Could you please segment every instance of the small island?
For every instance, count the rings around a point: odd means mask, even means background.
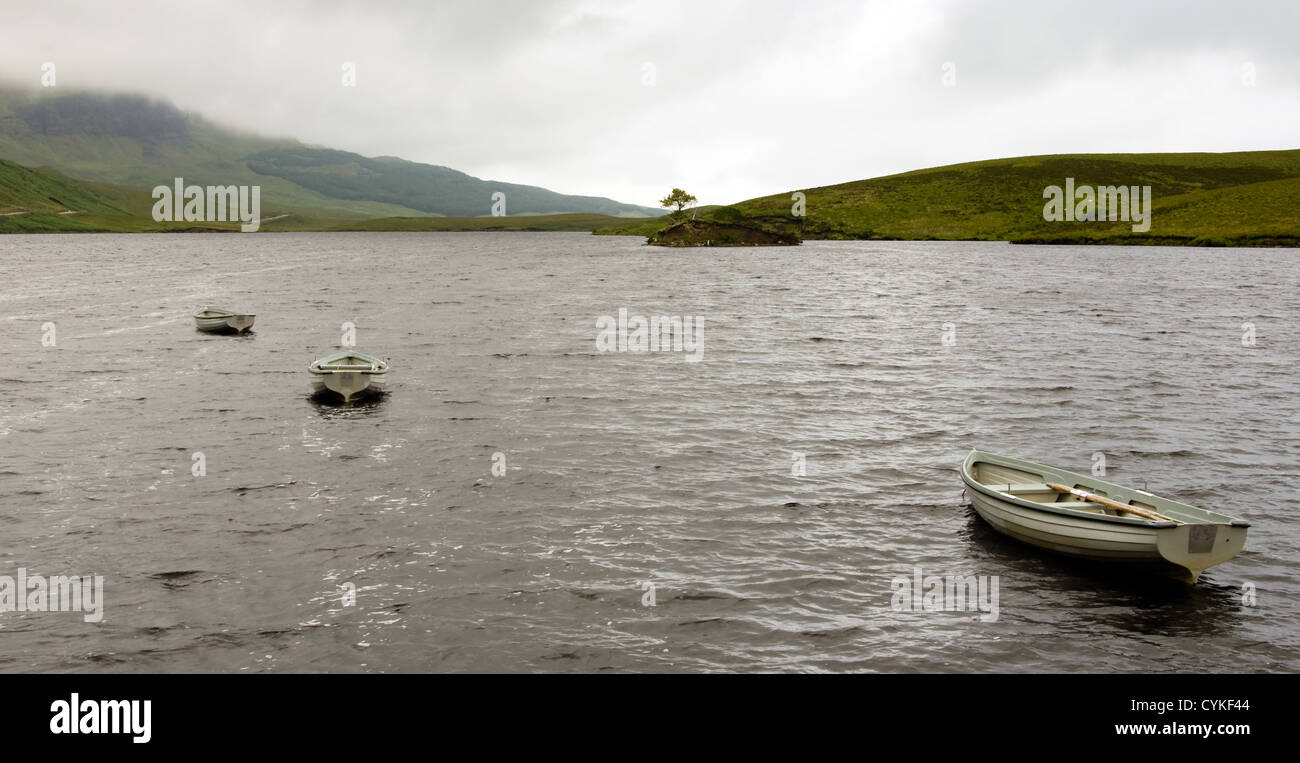
[[[680,247],[723,246],[765,246],[798,245],[802,240],[792,233],[764,228],[746,221],[743,215],[729,207],[718,208],[707,219],[683,219],[686,208],[695,204],[697,197],[675,187],[670,194],[660,201],[661,206],[674,209],[669,216],[671,224],[650,234],[646,241],[646,245]]]
[[[797,245],[801,243],[798,237],[788,233],[773,231],[742,224],[693,219],[674,224],[648,236],[647,245],[678,247],[713,246],[756,246]]]

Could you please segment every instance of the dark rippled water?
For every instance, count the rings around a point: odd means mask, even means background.
[[[1023,247],[992,243],[810,242],[796,249],[660,250],[631,239],[570,234],[1,236],[0,573],[104,575],[104,622],[88,624],[76,613],[0,613],[0,671],[1274,671],[1300,668],[1297,500],[1300,454],[1300,267],[1292,250]],[[1106,453],[1109,477],[1252,521],[1247,550],[1191,587],[1067,563],[993,534],[965,504],[956,468],[973,446],[1088,472],[1094,452]],[[356,322],[359,349],[391,358],[391,395],[344,410],[309,400],[306,364],[338,347],[344,321]],[[893,612],[891,578],[923,572],[999,576],[999,619],[985,623],[966,613]],[[703,318],[703,362],[688,363],[681,353],[596,353],[596,319],[619,311]],[[254,336],[216,337],[195,332],[189,312],[211,302],[258,313]],[[44,323],[56,323],[57,347],[41,346]],[[204,453],[207,476],[191,475],[193,453]],[[1255,324],[1256,346],[1242,347],[1245,322]],[[505,475],[493,476],[494,453],[505,457]],[[793,475],[796,453],[805,455],[806,475]]]

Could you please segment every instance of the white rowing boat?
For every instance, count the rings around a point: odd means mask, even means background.
[[[242,314],[219,308],[205,307],[193,313],[197,330],[213,333],[244,333],[253,326],[255,314]]]
[[[1098,560],[1147,563],[1194,583],[1205,569],[1229,560],[1242,550],[1247,536],[1248,522],[1080,474],[976,450],[968,454],[961,471],[967,495],[977,513],[997,531],[1028,543],[1057,552]]]
[[[316,395],[332,393],[341,396],[344,402],[371,394],[379,393],[384,390],[385,378],[389,366],[388,362],[356,351],[344,351],[314,361],[309,367],[312,392]]]

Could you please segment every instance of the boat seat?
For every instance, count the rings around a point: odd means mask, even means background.
[[[1007,484],[1005,483],[1001,485],[991,484],[988,487],[1007,493],[1014,495],[1041,493],[1047,493],[1054,494],[1057,492],[1044,483],[1017,483]]]

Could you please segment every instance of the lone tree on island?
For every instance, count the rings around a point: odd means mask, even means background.
[[[676,219],[680,218],[682,213],[685,208],[694,204],[698,200],[695,196],[690,194],[679,188],[674,188],[670,194],[660,201],[661,206],[667,208],[671,208],[675,207],[675,211],[670,214]]]

